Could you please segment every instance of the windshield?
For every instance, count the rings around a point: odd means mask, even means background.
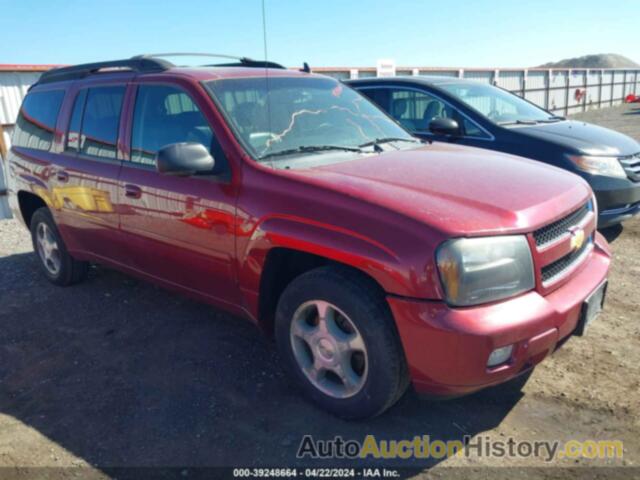
[[[560,120],[562,117],[556,117],[515,95],[496,87],[481,84],[473,85],[466,83],[441,84],[440,87],[468,105],[493,122],[500,125],[554,121]]]
[[[205,84],[223,111],[230,125],[251,155],[259,161],[271,162],[283,156],[300,155],[317,155],[328,153],[356,156],[363,152],[381,151],[380,143],[402,142],[409,146],[419,142],[361,95],[332,79],[319,77],[252,77],[215,80]]]

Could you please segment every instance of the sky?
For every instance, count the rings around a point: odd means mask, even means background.
[[[619,53],[640,63],[640,28],[638,24],[640,1],[636,0],[437,0],[265,0],[268,59],[290,66],[301,65],[305,60],[312,66],[375,66],[377,58],[393,58],[399,66],[472,67],[527,67],[561,59],[595,53]],[[0,0],[1,36],[0,63],[37,64],[69,64],[123,58],[142,53],[177,52],[210,52],[264,59],[262,0],[102,0]]]

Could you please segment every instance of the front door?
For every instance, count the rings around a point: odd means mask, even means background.
[[[235,206],[236,192],[229,179],[229,172],[211,127],[202,112],[197,96],[180,87],[146,82],[135,86],[135,99],[131,113],[130,146],[127,161],[123,163],[119,183],[121,203],[120,220],[121,229],[127,240],[130,266],[151,277],[223,303],[238,303],[239,297],[233,260],[235,256]],[[217,165],[212,173],[185,177],[159,174],[156,170],[154,157],[161,147],[178,142],[196,142],[205,145],[213,154]]]
[[[473,121],[457,109],[439,97],[427,91],[398,86],[387,86],[383,87],[364,87],[359,91],[375,102],[386,111],[407,130],[416,136],[429,140],[452,142],[464,145],[477,146],[483,148],[487,147],[486,143],[491,137]],[[459,135],[451,137],[447,136],[435,135],[429,131],[429,123],[436,118],[451,118],[459,124]]]

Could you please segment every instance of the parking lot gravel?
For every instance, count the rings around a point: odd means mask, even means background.
[[[0,473],[21,473],[16,467],[36,468],[44,476],[120,477],[117,467],[178,467],[179,476],[188,477],[191,468],[211,466],[291,466],[295,464],[328,466],[327,462],[295,460],[302,435],[311,434],[317,439],[330,439],[337,435],[360,441],[370,433],[380,438],[407,439],[424,435],[444,440],[472,437],[525,440],[618,439],[625,443],[623,460],[565,459],[554,462],[552,468],[540,458],[452,458],[445,460],[395,460],[393,466],[434,467],[420,475],[438,478],[453,475],[462,478],[510,478],[517,475],[511,467],[519,467],[518,478],[640,478],[640,300],[637,290],[640,273],[640,219],[633,219],[620,228],[606,230],[614,255],[606,308],[584,336],[571,338],[559,351],[538,367],[520,395],[498,388],[446,402],[421,399],[411,392],[386,414],[364,422],[342,422],[307,403],[283,373],[273,342],[248,322],[111,270],[93,266],[87,282],[67,289],[50,285],[38,271],[27,230],[15,220],[0,221]],[[640,105],[584,113],[577,118],[610,126],[640,138]]]

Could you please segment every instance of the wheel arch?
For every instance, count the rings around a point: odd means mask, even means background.
[[[334,266],[351,272],[361,278],[363,282],[367,283],[377,290],[381,295],[385,295],[385,291],[380,283],[368,273],[357,267],[331,258],[287,247],[274,247],[267,253],[260,278],[258,301],[258,326],[269,335],[272,335],[276,309],[279,299],[287,286],[299,276],[314,269],[326,266]]]
[[[17,193],[17,197],[19,209],[23,221],[26,227],[30,229],[31,220],[34,213],[40,208],[49,206],[45,200],[40,196],[32,192],[22,190]]]
[[[381,293],[404,293],[411,290],[410,281],[403,275],[399,259],[390,249],[354,232],[332,228],[299,220],[277,218],[262,223],[255,229],[244,244],[240,242],[238,246],[240,253],[238,260],[240,286],[247,302],[249,311],[257,323],[267,332],[271,331],[276,306],[279,298],[285,287],[295,278],[303,273],[321,266],[334,265],[343,267],[359,273],[365,281],[372,282]]]

